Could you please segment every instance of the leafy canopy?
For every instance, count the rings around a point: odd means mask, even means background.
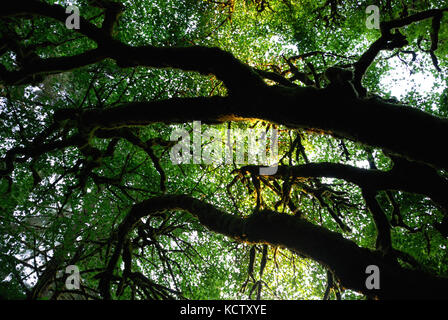
[[[124,241],[111,279],[112,299],[161,299],[172,298],[205,299],[320,299],[325,295],[330,298],[363,299],[364,295],[342,288],[336,277],[330,292],[325,293],[331,275],[324,266],[300,254],[274,245],[245,243],[210,231],[191,214],[181,210],[168,210],[141,219],[123,240],[118,230],[133,206],[149,198],[167,195],[187,195],[241,217],[248,217],[258,207],[292,215],[341,234],[361,247],[376,250],[377,228],[359,186],[339,178],[261,179],[233,164],[172,164],[169,151],[173,145],[169,135],[176,128],[186,128],[192,135],[192,122],[177,124],[162,121],[129,128],[126,137],[90,135],[87,142],[76,140],[82,131],[68,121],[54,131],[54,115],[59,110],[107,110],[130,103],[179,98],[227,96],[228,89],[219,77],[175,68],[153,68],[138,64],[122,66],[111,58],[61,72],[53,72],[24,84],[0,83],[0,155],[3,175],[0,184],[0,296],[15,299],[33,296],[39,298],[66,298],[74,294],[96,299],[101,297],[98,287],[118,242]],[[299,87],[310,85],[323,87],[328,84],[323,72],[330,66],[353,66],[381,35],[379,30],[365,28],[366,8],[373,1],[249,0],[208,1],[129,0],[120,2],[124,8],[113,31],[114,38],[131,46],[178,47],[219,47],[249,66],[288,78]],[[404,47],[381,51],[365,73],[362,83],[368,92],[384,99],[397,98],[400,102],[441,117],[448,117],[447,58],[448,31],[445,14],[438,33],[437,63],[431,58],[432,19],[424,19],[399,29],[408,41]],[[403,191],[380,191],[376,198],[391,225],[392,248],[403,253],[398,263],[408,268],[420,267],[439,275],[447,274],[446,235],[437,228],[444,220],[444,211],[427,196]],[[260,119],[202,125],[202,129],[217,128],[225,135],[226,129],[278,129],[280,165],[295,166],[311,163],[337,163],[386,171],[394,167],[391,157],[380,148],[374,148],[312,128],[298,129]],[[74,56],[96,48],[95,41],[58,21],[42,15],[0,17],[0,62],[7,71],[19,70],[28,63],[27,54],[43,59]],[[440,1],[378,1],[381,21],[397,19],[440,6]],[[79,0],[70,3],[78,6],[82,17],[100,28],[103,22],[105,9],[93,1]],[[74,293],[64,289],[65,274],[57,273],[72,263],[81,270],[82,291]],[[18,149],[27,150],[13,159],[13,169],[8,168],[11,156]],[[45,1],[65,8],[69,3],[63,1]],[[436,137],[442,150],[445,137]],[[158,113],[157,109],[147,109],[149,115]],[[273,111],[285,106],[272,104]],[[446,171],[438,170],[439,174],[446,179]],[[421,88],[429,82],[431,87]]]

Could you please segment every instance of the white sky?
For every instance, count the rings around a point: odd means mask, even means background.
[[[396,57],[390,61],[392,68],[388,73],[382,76],[380,82],[385,87],[390,89],[392,96],[395,96],[399,100],[404,97],[408,91],[415,90],[424,96],[428,94],[436,92],[440,94],[444,90],[445,86],[440,83],[429,71],[411,74],[410,69]],[[437,82],[440,86],[438,87],[434,86]]]

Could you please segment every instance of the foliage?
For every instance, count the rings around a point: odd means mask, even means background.
[[[56,274],[70,264],[76,264],[81,271],[83,294],[95,299],[100,297],[99,280],[111,257],[118,238],[118,228],[134,205],[148,198],[166,195],[188,195],[245,218],[253,213],[257,203],[257,182],[253,176],[244,173],[236,180],[241,164],[172,164],[169,153],[171,132],[180,126],[192,132],[192,123],[175,124],[158,122],[129,128],[140,141],[154,141],[147,149],[126,139],[89,137],[88,143],[53,149],[35,156],[31,153],[16,159],[9,181],[5,176],[0,181],[0,296],[10,299],[29,297],[40,280],[47,276],[61,289],[40,292],[40,298],[64,297],[63,283],[67,275],[56,278]],[[127,0],[114,32],[114,38],[133,46],[182,47],[205,46],[222,48],[254,68],[275,72],[287,78],[295,76],[291,64],[322,87],[328,83],[323,74],[328,67],[353,65],[379,36],[381,32],[365,28],[365,8],[372,1],[250,0],[208,1],[204,0],[168,1]],[[180,210],[170,210],[141,220],[131,232],[115,269],[111,292],[114,299],[158,299],[177,298],[200,299],[321,299],[326,289],[327,269],[317,262],[281,247],[245,243],[211,232],[190,214]],[[143,66],[119,66],[112,58],[64,72],[47,75],[42,81],[18,85],[0,84],[0,156],[6,169],[8,152],[15,148],[31,148],[40,134],[56,143],[78,134],[77,128],[69,125],[58,131],[50,131],[56,110],[107,110],[129,103],[176,98],[226,96],[227,88],[217,76],[169,68],[150,68]],[[291,186],[288,179],[274,179],[282,191],[289,190],[283,198],[265,183],[261,183],[262,206],[290,216],[302,212],[301,218],[339,233],[363,247],[375,250],[377,230],[359,187],[341,178],[305,179]],[[448,31],[445,13],[439,34],[438,65],[442,72],[437,71],[428,52],[431,36],[431,20],[419,21],[400,29],[408,41],[407,47],[381,52],[362,79],[367,91],[388,99],[398,84],[389,78],[401,69],[405,79],[409,73],[435,80],[430,92],[419,88],[418,77],[396,97],[403,103],[438,116],[447,117],[447,43]],[[202,125],[203,129],[279,129],[279,163],[290,166],[322,162],[339,163],[367,169],[371,159],[379,170],[388,171],[393,161],[383,150],[311,129],[297,129],[256,119],[242,122]],[[444,211],[426,196],[402,191],[382,191],[377,198],[390,222],[393,218],[394,207],[389,198],[390,193],[398,206],[405,226],[393,227],[392,247],[410,255],[427,270],[440,275],[447,275],[446,239],[437,228],[444,218]],[[16,38],[22,47],[33,48],[40,58],[70,56],[96,48],[94,41],[47,17],[25,17],[0,18],[0,38]],[[382,22],[440,6],[438,1],[409,1],[379,1]],[[81,15],[101,27],[103,10],[86,0],[77,0]],[[20,57],[9,47],[1,46],[0,63],[9,71],[20,67]],[[364,299],[363,295],[335,284],[329,298]],[[146,278],[123,277],[128,268]],[[335,212],[351,232],[342,229],[331,213]],[[126,245],[133,256],[129,267],[125,258]],[[287,201],[293,202],[298,212],[292,211]],[[318,186],[328,190],[316,196]],[[443,148],[444,137],[435,137]],[[401,265],[411,268],[416,267],[400,260]],[[47,1],[65,6],[64,1]],[[52,263],[57,267],[48,275]],[[159,112],[147,109],[148,114]]]

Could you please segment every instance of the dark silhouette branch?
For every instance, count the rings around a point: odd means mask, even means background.
[[[318,178],[323,177],[340,179],[355,184],[364,189],[375,191],[397,190],[425,195],[429,197],[438,204],[448,210],[448,203],[444,190],[448,190],[448,181],[440,176],[435,170],[429,167],[420,168],[416,166],[411,169],[398,169],[395,167],[389,171],[383,171],[375,169],[363,169],[348,165],[342,164],[324,162],[322,163],[312,163],[295,166],[279,166],[277,171],[271,178],[276,178],[280,177],[284,179],[291,177],[298,178]],[[240,173],[246,171],[256,174],[259,174],[259,166],[249,165],[239,169]]]
[[[390,253],[392,249],[391,236],[391,227],[386,215],[376,199],[376,193],[364,188],[362,194],[368,208],[372,215],[377,231],[376,249],[386,255]]]
[[[134,205],[117,230],[118,240],[113,255],[109,261],[105,272],[101,274],[100,290],[104,298],[110,299],[110,281],[120,255],[129,233],[137,224],[142,217],[150,216],[161,212],[177,210],[187,211],[200,221],[199,222],[213,232],[219,233],[236,240],[254,244],[267,244],[284,247],[317,261],[334,273],[344,288],[352,289],[370,295],[375,295],[382,299],[405,298],[441,298],[447,296],[446,287],[448,280],[427,274],[420,271],[409,270],[392,263],[381,255],[373,251],[358,246],[353,242],[344,238],[339,234],[313,224],[306,220],[272,211],[261,211],[246,218],[242,218],[227,213],[209,204],[188,196],[166,196],[149,199]],[[373,291],[366,288],[365,283],[366,277],[365,270],[368,265],[377,265],[381,271],[381,288]]]

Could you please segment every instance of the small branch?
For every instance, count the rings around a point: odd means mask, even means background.
[[[386,215],[379,204],[375,197],[377,193],[365,189],[362,190],[363,197],[370,212],[371,212],[377,231],[377,235],[376,248],[384,254],[386,255],[390,253],[392,249],[391,236],[391,228],[388,220]]]

